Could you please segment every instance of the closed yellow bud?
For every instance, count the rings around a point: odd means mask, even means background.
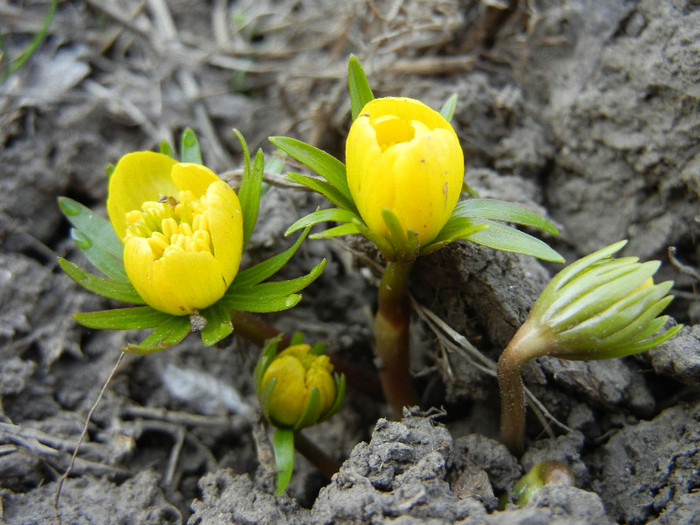
[[[386,207],[393,212],[404,230],[414,232],[421,247],[434,239],[450,217],[461,192],[464,173],[464,156],[455,131],[444,117],[421,102],[413,99],[388,97],[376,99],[366,104],[350,129],[346,145],[347,182],[353,199],[364,222],[373,233],[386,238],[387,228],[381,211]]]
[[[174,315],[185,315],[212,305],[222,297],[237,273],[241,257],[243,237],[242,216],[240,203],[234,191],[209,169],[202,165],[178,162],[163,154],[151,152],[135,152],[122,157],[116,166],[109,183],[107,209],[111,223],[124,244],[124,264],[128,278],[146,303],[155,309]]]
[[[262,378],[261,388],[264,389],[271,380],[276,377],[276,383],[265,408],[272,423],[281,428],[294,427],[301,419],[312,391],[315,387],[319,392],[320,406],[318,419],[323,418],[335,403],[337,390],[333,374],[333,367],[327,355],[314,355],[309,344],[298,344],[290,347],[278,354],[266,369]]]

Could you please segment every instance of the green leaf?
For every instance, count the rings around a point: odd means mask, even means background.
[[[89,237],[79,230],[72,228],[70,232],[70,236],[78,247],[92,264],[110,278],[117,281],[128,283],[129,281],[122,260],[115,257],[97,244],[93,243]]]
[[[589,292],[577,298],[569,303],[547,321],[550,326],[556,326],[558,330],[566,330],[570,327],[582,322],[598,312],[604,311],[640,286],[657,271],[660,265],[660,261],[650,261],[642,264],[628,265],[621,270],[626,270],[604,282],[599,280],[598,286]],[[583,280],[588,276],[584,275]]]
[[[504,201],[493,199],[468,199],[458,203],[453,212],[453,216],[481,219],[503,221],[538,228],[555,236],[559,233],[555,226],[548,220],[535,212],[520,205]]]
[[[159,151],[162,154],[174,159],[174,155],[172,149],[170,145],[167,141],[163,140],[160,144]]]
[[[299,174],[291,171],[287,176],[287,180],[303,185],[312,190],[322,195],[328,200],[340,208],[357,213],[354,202],[348,198],[329,183],[323,180]]]
[[[301,415],[294,426],[294,430],[298,430],[315,424],[319,419],[321,408],[321,404],[320,393],[318,387],[313,386],[307,399],[307,402]]]
[[[181,162],[188,163],[203,164],[203,161],[199,144],[196,134],[191,128],[186,128],[183,132],[181,142]]]
[[[310,235],[309,238],[312,239],[322,239],[342,236],[356,234],[361,234],[360,230],[355,222],[341,225],[316,233]]]
[[[294,464],[294,434],[292,430],[277,428],[274,435],[273,444],[276,466],[278,471],[277,480],[277,487],[276,494],[280,494],[287,488],[292,476]]]
[[[563,269],[552,279],[547,287],[547,290],[551,289],[553,293],[557,291],[562,287],[565,286],[568,282],[575,278],[580,272],[596,263],[609,257],[621,250],[627,244],[628,240],[622,240],[601,249],[575,261]]]
[[[299,303],[302,297],[300,294],[293,294],[281,297],[276,294],[271,296],[250,294],[246,295],[242,294],[227,299],[225,304],[228,308],[236,310],[254,313],[266,313],[277,312],[291,309]]]
[[[296,305],[302,297],[295,293],[305,288],[320,276],[326,264],[325,258],[306,275],[286,281],[261,283],[251,287],[241,288],[236,288],[232,285],[229,290],[233,289],[232,293],[228,293],[219,301],[228,308],[236,310],[254,312],[268,312],[286,310]]]
[[[73,316],[78,323],[89,328],[98,329],[123,330],[131,330],[151,328],[155,327],[163,323],[173,316],[156,310],[148,306],[142,306],[138,307],[126,308],[84,313],[74,313]]]
[[[348,70],[349,86],[349,90],[351,102],[351,110],[353,122],[357,118],[364,106],[375,98],[367,79],[364,71],[358,59],[352,54],[349,60]]]
[[[334,157],[326,152],[298,140],[287,137],[271,137],[270,141],[283,151],[310,168],[324,178],[350,201],[352,198],[347,183],[347,179],[345,165]]]
[[[100,247],[105,251],[119,260],[123,260],[123,245],[121,241],[117,236],[110,222],[106,219],[96,214],[86,207],[75,200],[65,197],[58,197],[59,206],[66,217],[73,226],[87,236],[93,244]]]
[[[219,302],[218,302],[200,311],[200,315],[206,319],[206,325],[201,333],[201,339],[204,346],[207,347],[212,346],[232,333],[234,329],[228,310]]]
[[[262,351],[254,370],[254,381],[256,390],[260,395],[262,388],[262,380],[269,365],[276,356],[279,343],[282,341],[283,335],[281,334],[269,340],[268,340]]]
[[[480,245],[507,252],[518,253],[535,257],[544,260],[554,262],[565,262],[563,257],[542,241],[530,235],[505,225],[489,221],[480,221],[485,224],[488,224],[488,228],[476,232],[470,235],[465,239]]]
[[[328,208],[330,209],[317,210],[301,218],[291,225],[285,233],[286,236],[302,228],[309,228],[317,224],[330,221],[348,223],[358,220],[360,219],[355,213],[348,210],[336,208]]]
[[[168,316],[168,319],[158,326],[141,344],[137,345],[130,344],[122,350],[125,352],[140,355],[146,355],[172,347],[183,339],[189,332],[191,328],[190,322],[188,316]]]
[[[299,237],[292,246],[283,252],[268,259],[252,267],[242,271],[237,274],[232,284],[227,291],[224,297],[236,292],[234,291],[239,288],[246,288],[262,282],[276,273],[289,261],[308,234],[308,228]]]
[[[440,249],[446,245],[457,240],[462,239],[468,240],[470,236],[481,230],[488,228],[488,224],[478,223],[469,218],[457,217],[451,217],[435,239],[428,244],[422,247],[419,254],[424,256],[434,252]]]
[[[233,130],[241,142],[244,153],[244,170],[238,194],[242,210],[244,235],[243,244],[244,250],[251,236],[258,218],[261,191],[264,168],[264,159],[263,152],[259,150],[256,155],[251,169],[247,146],[243,137],[238,130]]]
[[[340,374],[334,373],[334,381],[336,389],[336,396],[333,405],[329,409],[327,413],[322,416],[319,420],[319,422],[325,421],[337,412],[341,407],[345,397],[346,387],[346,378],[344,374]]]
[[[456,109],[458,98],[458,94],[454,93],[447,99],[440,110],[440,114],[449,122],[450,122],[453,116]]]
[[[134,288],[129,282],[117,281],[93,275],[83,270],[73,263],[62,258],[58,259],[59,264],[65,273],[73,280],[88,290],[96,294],[107,298],[134,304],[146,304]]]

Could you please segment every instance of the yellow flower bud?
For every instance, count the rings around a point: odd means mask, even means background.
[[[156,309],[174,315],[185,315],[209,306],[221,298],[237,273],[241,257],[243,233],[241,206],[235,192],[208,168],[198,164],[180,163],[163,154],[151,152],[135,152],[122,157],[116,166],[109,183],[107,209],[111,223],[124,244],[124,264],[128,278],[146,303]]]
[[[272,379],[276,377],[276,382],[267,403],[266,411],[271,422],[276,426],[283,428],[295,427],[303,415],[313,388],[318,390],[320,402],[320,408],[317,420],[324,417],[335,404],[337,391],[336,384],[333,374],[333,367],[327,355],[314,355],[309,344],[298,344],[290,347],[278,354],[266,369],[262,378],[261,390],[263,390]]]
[[[464,159],[457,135],[449,122],[438,113],[419,101],[407,98],[378,98],[366,104],[350,129],[346,145],[347,182],[354,201],[363,220],[370,230],[385,238],[388,230],[381,212],[386,207],[394,213],[404,230],[415,232],[419,245],[426,245],[435,238],[450,216],[458,200],[462,188],[464,172]]]

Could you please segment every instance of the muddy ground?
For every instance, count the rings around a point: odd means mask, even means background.
[[[696,268],[700,267],[700,3],[694,0],[537,0],[516,2],[479,1],[181,0],[61,1],[46,38],[22,68],[0,84],[0,258],[0,519],[11,524],[52,523],[57,480],[67,467],[87,414],[124,345],[143,335],[92,331],[79,327],[69,314],[111,306],[77,287],[57,268],[57,255],[83,262],[55,200],[65,194],[104,213],[107,165],[129,151],[155,148],[190,126],[199,134],[207,164],[230,177],[243,163],[232,129],[239,128],[252,146],[273,155],[268,135],[293,135],[341,156],[349,121],[345,66],[350,52],[360,57],[377,95],[412,95],[437,108],[452,92],[460,95],[454,122],[468,160],[466,179],[481,195],[521,202],[548,216],[562,229],[559,237],[546,239],[570,260],[622,238],[631,239],[624,253],[662,260],[661,278],[675,280],[673,318],[687,325],[674,340],[643,356],[589,364],[542,358],[524,371],[525,382],[551,419],[528,414],[528,449],[520,461],[497,442],[498,392],[490,366],[479,367],[474,350],[494,362],[557,266],[464,244],[454,244],[420,261],[413,274],[413,366],[425,407],[393,422],[375,389],[369,323],[374,306],[373,254],[362,241],[307,241],[283,275],[292,278],[327,257],[327,270],[293,311],[265,318],[282,330],[305,332],[309,341],[323,340],[335,357],[352,365],[348,398],[339,415],[307,433],[344,465],[329,482],[300,457],[289,493],[275,498],[269,432],[260,421],[251,375],[258,349],[234,336],[207,350],[192,336],[175,348],[147,357],[127,356],[94,414],[85,443],[63,488],[60,507],[64,523],[529,523],[700,524],[700,306]],[[323,201],[303,191],[273,186],[266,196],[245,265],[282,250],[290,241],[282,235],[288,224]],[[496,501],[527,469],[544,458],[564,461],[573,469],[576,487],[547,487],[527,508],[496,511]],[[41,27],[48,1],[0,1],[3,64],[27,47]]]

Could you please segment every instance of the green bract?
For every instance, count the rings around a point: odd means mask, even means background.
[[[542,293],[531,311],[528,323],[545,334],[544,338],[552,347],[542,349],[541,353],[567,359],[604,359],[634,354],[648,350],[670,339],[682,326],[676,326],[654,336],[666,323],[668,315],[657,317],[674,298],[667,294],[673,285],[671,280],[654,285],[652,277],[660,265],[659,261],[640,263],[637,257],[609,258],[625,246],[626,240],[606,247],[573,263],[556,275]]]
[[[88,259],[104,276],[93,275],[64,259],[59,259],[60,266],[76,282],[92,292],[104,297],[139,306],[95,312],[73,314],[77,321],[90,328],[127,330],[138,329],[154,329],[139,345],[130,345],[123,350],[131,353],[146,354],[161,350],[179,342],[195,327],[200,330],[203,344],[210,347],[234,331],[229,311],[270,312],[288,309],[297,304],[302,297],[297,293],[320,276],[326,263],[324,259],[308,274],[291,280],[278,282],[263,282],[281,269],[290,259],[308,233],[308,229],[304,230],[292,247],[281,253],[250,268],[238,272],[220,299],[190,315],[172,315],[148,306],[129,280],[124,267],[124,246],[111,223],[74,200],[61,196],[59,206],[74,228],[70,234]],[[257,219],[263,170],[263,156],[261,150],[257,153],[251,167],[248,149],[243,137],[236,131],[244,152],[244,171],[238,195],[243,222],[242,243],[244,248],[250,238]],[[183,134],[181,146],[182,162],[201,165],[202,159],[198,142],[194,132],[187,130]],[[162,143],[160,154],[173,155],[170,146]]]

